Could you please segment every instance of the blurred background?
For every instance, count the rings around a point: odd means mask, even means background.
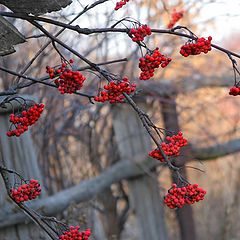
[[[93,229],[93,239],[99,240],[110,239],[135,240],[139,239],[166,240],[181,239],[211,240],[215,239],[228,240],[240,239],[240,196],[238,190],[240,186],[240,166],[238,162],[240,147],[240,133],[239,128],[240,114],[239,109],[240,105],[239,98],[228,95],[229,89],[234,83],[232,66],[228,56],[214,49],[206,55],[192,56],[184,59],[179,53],[179,48],[188,40],[180,37],[164,34],[154,34],[145,40],[150,49],[159,47],[160,51],[173,59],[167,68],[157,70],[153,79],[145,82],[139,82],[138,60],[142,53],[137,45],[130,40],[127,34],[105,33],[86,36],[65,30],[59,38],[96,64],[126,57],[128,61],[104,66],[105,69],[121,76],[127,75],[131,81],[137,83],[139,92],[134,99],[148,114],[157,126],[176,131],[181,130],[190,143],[179,159],[183,166],[183,173],[191,183],[197,183],[207,191],[205,200],[179,210],[169,210],[162,202],[173,177],[169,169],[162,165],[152,168],[146,165],[141,165],[141,174],[123,176],[89,198],[76,199],[54,215],[71,225],[79,225]],[[147,159],[148,151],[155,147],[146,134],[133,110],[125,105],[92,104],[85,98],[75,95],[60,95],[58,90],[35,84],[21,90],[20,94],[33,96],[46,105],[46,110],[36,126],[31,127],[31,133],[25,133],[25,139],[6,139],[7,124],[1,127],[1,138],[5,145],[12,148],[10,156],[14,156],[15,164],[9,156],[9,164],[27,176],[35,176],[35,168],[39,169],[37,176],[41,177],[45,196],[54,196],[59,192],[99,176],[104,176],[107,170],[112,169],[118,164],[128,161],[132,162]],[[198,37],[212,36],[212,42],[233,51],[239,53],[239,19],[240,1],[235,1],[153,0],[139,1],[131,1],[120,11],[113,11],[116,1],[109,1],[95,8],[75,21],[73,25],[92,28],[109,27],[122,18],[128,16],[154,28],[166,29],[173,10],[184,10],[184,16],[177,24],[189,27]],[[20,72],[41,47],[49,40],[44,36],[37,37],[41,33],[25,21],[9,19],[25,37],[29,37],[27,42],[16,47],[16,53],[0,58],[1,66]],[[24,221],[12,221],[6,211],[0,214],[0,239],[48,239],[40,234],[36,236],[38,230]],[[46,75],[45,69],[46,65],[54,66],[60,64],[60,57],[50,44],[31,66],[26,74],[38,78]],[[46,16],[68,23],[86,6],[94,1],[75,1],[65,9]],[[87,78],[82,91],[88,94],[96,95],[105,82],[91,71],[82,71]],[[6,90],[16,83],[16,78],[6,73],[0,72],[0,90]],[[76,67],[85,67],[84,63],[59,46],[57,47],[67,59],[74,58]],[[53,34],[62,28],[47,24],[42,24]],[[0,203],[1,210],[6,208],[6,197],[3,192]],[[27,80],[21,79],[17,82],[24,85]],[[32,161],[32,168],[25,168]],[[8,118],[2,114],[1,118]]]

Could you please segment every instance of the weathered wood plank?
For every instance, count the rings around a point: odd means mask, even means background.
[[[167,240],[168,238],[164,219],[163,204],[159,192],[158,181],[153,172],[146,170],[151,175],[147,175],[132,179],[128,181],[130,192],[130,200],[135,210],[139,227],[139,234],[138,239],[141,240],[151,239],[158,240]],[[114,127],[116,140],[118,144],[120,155],[123,161],[128,161],[134,157],[141,156],[147,156],[148,151],[152,149],[150,138],[147,133],[135,112],[127,105],[122,105],[115,108],[113,125]],[[144,166],[139,165],[139,168],[144,168]],[[143,107],[147,107],[144,103]]]
[[[15,52],[15,50],[13,46],[18,44],[21,43],[25,42],[25,38],[24,37],[12,24],[2,17],[0,15],[0,56],[3,56]]]
[[[44,14],[44,13],[56,11],[60,10],[65,7],[72,3],[72,0],[40,0],[36,1],[28,0],[0,0],[0,4],[2,4],[4,5],[14,12],[21,13],[25,13],[29,14],[30,13],[36,15]]]
[[[6,162],[7,168],[13,169],[17,171],[23,176],[27,179],[33,178],[38,179],[42,184],[43,181],[37,160],[37,153],[34,146],[30,133],[28,132],[22,135],[21,138],[8,138],[5,133],[9,128],[9,116],[10,112],[0,113],[0,136],[2,147],[2,153]],[[0,230],[0,240],[27,240],[38,239],[45,240],[49,239],[45,233],[36,225],[32,223],[27,225],[23,221],[19,225],[11,226]],[[0,179],[0,187],[1,191],[0,198],[0,217],[6,217],[8,213],[4,210],[10,205],[12,205],[12,203],[8,201],[7,194],[2,179]],[[47,194],[44,190],[42,197],[43,197]],[[16,205],[14,209],[18,209]]]

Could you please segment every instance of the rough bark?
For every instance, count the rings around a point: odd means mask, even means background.
[[[118,221],[117,206],[117,199],[114,197],[110,187],[108,188],[106,188],[99,198],[104,207],[104,212],[101,216],[102,222],[102,224],[104,228],[107,239],[111,240],[115,240],[120,239],[120,230]]]
[[[238,219],[239,219],[240,213],[240,207],[239,209],[240,203],[240,193],[239,189],[240,185],[240,169],[238,169],[238,173],[235,185],[235,189],[233,199],[230,205],[227,206],[225,211],[224,226],[223,224],[222,240],[235,240],[240,239],[240,223]]]
[[[21,13],[25,13],[29,14],[30,13],[36,15],[44,14],[44,13],[56,11],[60,10],[68,5],[73,1],[69,0],[40,0],[36,1],[28,0],[0,0],[0,4],[2,4],[6,6],[14,12]]]
[[[146,175],[136,178],[129,179],[128,183],[130,190],[130,204],[132,201],[139,227],[139,235],[138,239],[164,240],[168,239],[164,217],[162,201],[160,198],[157,176],[154,176],[154,171],[149,171]],[[151,142],[149,137],[146,133],[140,122],[138,117],[128,105],[115,108],[114,118],[113,123],[115,131],[116,140],[118,144],[120,156],[123,160],[128,160],[137,155],[141,155],[146,156],[146,154],[151,148]]]
[[[21,43],[25,42],[25,38],[24,37],[11,23],[6,20],[1,16],[0,17],[0,56],[3,56],[15,52],[15,50],[13,46]]]

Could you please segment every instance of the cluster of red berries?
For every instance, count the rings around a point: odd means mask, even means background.
[[[167,156],[175,157],[180,155],[180,151],[181,147],[183,147],[187,145],[187,140],[183,138],[183,136],[182,132],[178,132],[178,134],[172,136],[168,136],[166,137],[166,141],[168,141],[168,143],[164,142],[161,143],[161,147],[164,152]],[[159,149],[156,149],[149,152],[149,156],[153,157],[153,158],[157,159],[162,162],[165,162],[165,160],[162,154]]]
[[[164,199],[164,203],[170,208],[172,209],[177,208],[182,208],[184,205],[189,204],[193,204],[196,202],[203,200],[206,193],[206,191],[199,187],[198,184],[192,184],[194,185],[189,184],[185,186],[181,187],[177,187],[177,185],[176,184],[172,184],[172,188],[168,190],[168,194],[166,195]]]
[[[136,89],[136,84],[130,84],[129,79],[126,77],[125,77],[121,80],[123,81],[116,82],[112,81],[107,85],[104,86],[104,90],[100,92],[99,96],[95,96],[94,99],[95,101],[99,102],[103,102],[108,101],[111,103],[120,103],[124,102],[125,97],[124,97],[123,93],[130,94],[132,94]]]
[[[183,16],[184,12],[183,10],[179,11],[177,11],[174,9],[173,13],[171,15],[171,19],[167,27],[169,28],[173,28],[173,27]]]
[[[27,109],[25,109],[20,113],[14,114],[10,114],[9,120],[16,128],[13,130],[8,131],[6,134],[8,137],[15,136],[19,137],[22,134],[26,131],[27,131],[29,126],[33,125],[39,118],[44,108],[44,104],[34,104],[34,105]]]
[[[11,196],[15,202],[19,203],[24,202],[30,200],[32,200],[39,196],[41,192],[41,187],[38,181],[34,179],[31,179],[27,185],[27,183],[25,184],[20,185],[17,189],[13,188],[11,190]]]
[[[151,33],[151,28],[146,25],[143,25],[137,28],[134,28],[130,29],[129,33],[131,38],[132,38],[133,43],[134,42],[138,42],[143,41],[146,36],[150,36],[152,32]]]
[[[229,95],[235,96],[240,95],[240,86],[232,86],[234,87],[230,88],[229,93]]]
[[[122,0],[118,2],[117,1],[115,8],[115,10],[117,10],[121,8],[128,2],[130,1],[128,0]]]
[[[160,66],[160,64],[162,68],[164,68],[170,63],[172,59],[167,57],[160,53],[159,48],[157,48],[151,53],[153,54],[147,54],[143,57],[139,59],[139,68],[140,68],[142,72],[140,74],[139,79],[142,80],[147,80],[154,76],[154,70]]]
[[[58,77],[54,82],[58,88],[59,92],[62,94],[68,93],[70,94],[74,93],[82,88],[83,84],[86,79],[79,71],[74,71],[68,68],[66,63],[62,63],[61,67],[57,69],[52,68],[48,66],[47,65],[46,70],[50,77],[52,79],[56,77]],[[69,63],[73,63],[73,61],[74,60],[70,59]]]
[[[209,35],[208,39],[202,38],[204,37],[198,38],[195,42],[189,42],[187,43],[181,47],[180,54],[185,57],[188,57],[190,55],[198,55],[203,52],[204,53],[206,54],[207,53],[210,51],[211,51],[211,43],[212,37],[210,36]]]
[[[80,227],[78,226],[75,227],[71,226],[69,230],[64,232],[60,237],[59,235],[59,240],[88,240],[91,234],[91,230],[90,229],[86,229],[86,230],[81,232],[80,230],[79,232]]]

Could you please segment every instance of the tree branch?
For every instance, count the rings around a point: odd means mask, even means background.
[[[3,16],[7,17],[18,18],[23,20],[34,21],[39,21],[51,24],[62,27],[66,29],[70,29],[70,30],[78,32],[80,34],[85,34],[87,35],[97,33],[116,32],[121,33],[122,32],[128,33],[129,29],[123,28],[97,28],[93,29],[85,28],[81,28],[77,25],[73,26],[62,22],[47,18],[43,17],[30,16],[28,15],[18,13],[0,12],[0,15]],[[155,33],[167,34],[184,37],[190,39],[195,40],[198,38],[193,35],[174,31],[176,30],[170,29],[151,29],[152,32]],[[211,44],[212,47],[216,49],[229,55],[229,54],[238,58],[240,58],[240,55],[227,49],[226,49],[215,44]],[[179,30],[180,29],[184,27],[179,26]],[[177,29],[177,27],[174,28]]]
[[[194,158],[200,160],[214,160],[214,159],[226,156],[230,154],[232,154],[236,153],[240,151],[240,139],[236,139],[223,143],[214,145],[209,147],[203,148],[192,147],[191,153]]]
[[[37,83],[45,85],[56,88],[58,87],[54,84],[46,82],[45,81],[50,79],[49,76],[45,76],[37,79],[37,78],[30,77],[26,75],[10,70],[0,66],[0,70],[6,72],[15,76],[17,76],[27,80],[30,80],[31,82],[26,84],[16,85],[11,86],[11,89],[6,90],[2,92],[0,92],[0,96],[5,96],[17,94],[17,90],[20,89],[31,86],[32,85]],[[128,61],[127,57],[122,59],[119,59],[105,62],[99,63],[96,64],[99,66],[113,64],[121,62]],[[89,99],[94,97],[84,93],[77,92],[73,94],[75,94],[83,96],[89,98]],[[86,67],[82,67],[75,70],[79,71],[83,71],[89,69],[91,69],[91,67],[87,66]]]

